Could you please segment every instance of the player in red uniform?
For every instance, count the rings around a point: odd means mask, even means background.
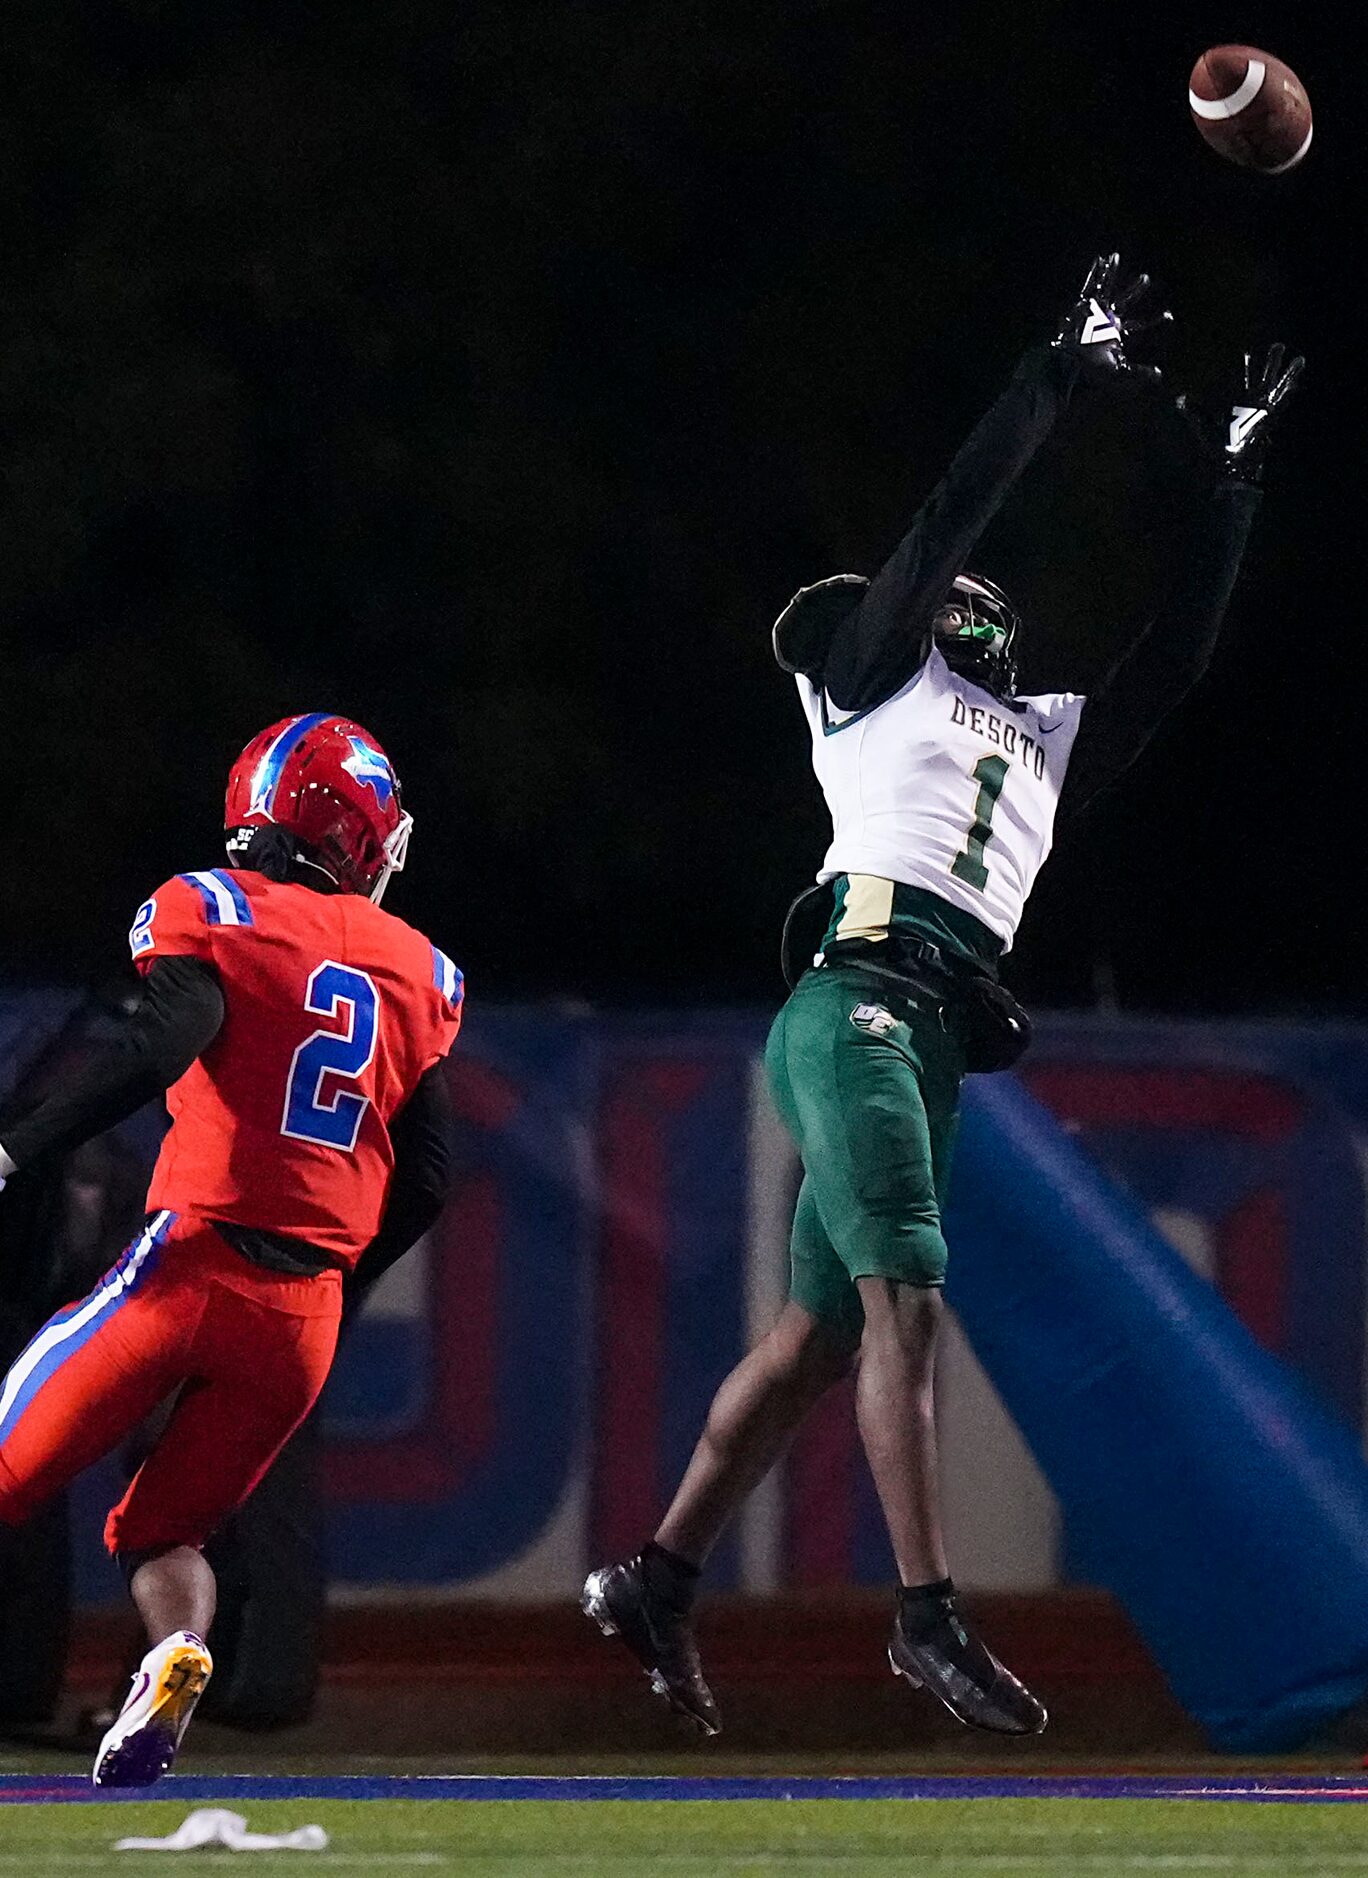
[[[56,1314],[14,1363],[0,1388],[0,1518],[16,1524],[174,1394],[167,1427],[106,1523],[106,1544],[121,1565],[152,1645],[94,1764],[96,1785],[146,1785],[168,1769],[212,1665],[203,1641],[214,1612],[215,1580],[200,1548],[218,1523],[245,1499],[318,1396],[334,1354],[344,1275],[367,1250],[382,1266],[409,1246],[434,1220],[447,1187],[449,1115],[441,1065],[461,1025],[463,977],[443,952],[378,905],[389,875],[403,866],[410,825],[388,757],[358,724],[317,713],[274,725],[249,744],[230,776],[225,815],[231,867],[175,876],[139,908],[129,938],[145,995],[123,1047],[70,1087],[26,1106],[22,1090],[0,1118],[0,1183],[46,1152],[71,1148],[165,1089],[171,1120],[151,1182],[146,1227],[94,1292]]]

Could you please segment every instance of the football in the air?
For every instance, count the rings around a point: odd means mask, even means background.
[[[1272,176],[1291,169],[1305,157],[1312,140],[1312,112],[1306,93],[1298,78],[1282,61],[1255,47],[1228,44],[1210,48],[1197,59],[1189,80],[1189,102],[1196,128],[1210,146],[1229,161]]]

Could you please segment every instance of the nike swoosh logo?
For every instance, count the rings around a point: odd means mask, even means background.
[[[1228,454],[1236,454],[1242,449],[1258,426],[1268,415],[1262,407],[1245,407],[1235,406],[1232,412],[1226,449]]]
[[[1108,343],[1121,338],[1121,329],[1114,316],[1094,298],[1089,300],[1089,310],[1080,335],[1080,344],[1093,345]]]

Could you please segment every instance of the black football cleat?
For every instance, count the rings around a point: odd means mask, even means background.
[[[720,1712],[702,1672],[700,1658],[687,1611],[671,1603],[650,1585],[639,1557],[600,1568],[590,1574],[581,1593],[581,1609],[598,1624],[604,1635],[619,1637],[647,1673],[654,1692],[664,1697],[675,1711],[693,1721],[706,1736],[717,1735],[721,1728]]]
[[[1039,1734],[1047,1725],[1048,1715],[1044,1706],[1001,1664],[965,1624],[953,1591],[936,1600],[932,1609],[911,1626],[900,1610],[888,1654],[892,1671],[913,1686],[928,1689],[962,1724],[1003,1734]]]

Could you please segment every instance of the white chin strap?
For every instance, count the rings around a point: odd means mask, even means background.
[[[369,895],[373,904],[380,905],[390,878],[393,874],[403,871],[414,818],[404,812],[398,825],[384,844],[385,862]]]

